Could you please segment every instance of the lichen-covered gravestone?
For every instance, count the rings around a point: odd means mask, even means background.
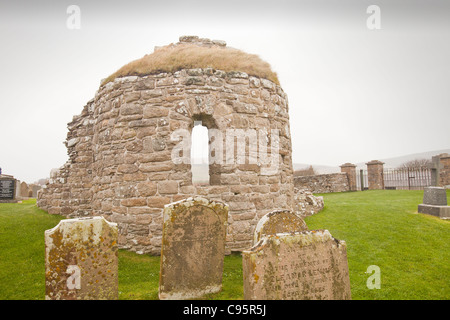
[[[194,197],[167,205],[164,209],[164,218],[161,257],[159,299],[189,299],[196,298],[209,293],[219,292],[222,287],[223,264],[225,249],[225,243],[227,228],[228,206],[222,202],[211,201],[201,197]]]
[[[46,300],[112,300],[118,298],[118,266],[117,245],[118,233],[117,224],[108,222],[102,217],[90,217],[86,218],[68,219],[60,221],[58,225],[52,229],[45,231],[46,269]]]
[[[346,300],[351,298],[349,275],[345,242],[334,239],[327,230],[315,230],[291,233],[281,233],[265,236],[252,248],[243,252],[244,299],[250,300]]]
[[[263,216],[259,221],[255,229],[254,236],[254,246],[264,235],[273,235],[278,233],[295,232],[304,231],[308,230],[307,226],[303,219],[293,212],[288,210],[275,210]]]

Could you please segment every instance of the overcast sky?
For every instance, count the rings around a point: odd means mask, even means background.
[[[86,102],[93,98],[101,80],[125,64],[152,52],[154,47],[177,42],[180,35],[196,35],[207,38],[225,40],[228,45],[259,56],[271,64],[288,96],[294,162],[336,166],[346,162],[358,162],[450,148],[450,6],[448,1],[317,1],[181,1],[72,1],[1,1],[0,6],[1,57],[0,62],[0,165],[5,173],[30,183],[48,176],[51,169],[62,166],[68,157],[64,143],[67,133],[67,123],[81,111]],[[67,7],[74,4],[80,8],[80,29],[69,29]],[[380,7],[380,29],[369,30],[367,23],[375,16],[366,10],[371,4]]]

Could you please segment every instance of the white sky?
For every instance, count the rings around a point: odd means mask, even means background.
[[[101,80],[125,64],[152,52],[154,47],[177,42],[180,35],[196,35],[207,38],[225,40],[228,45],[258,55],[273,66],[289,101],[294,162],[336,166],[346,162],[358,162],[450,148],[450,17],[449,1],[318,1],[112,1],[70,1],[0,2],[0,34],[1,38],[0,65],[0,165],[5,173],[30,183],[48,176],[51,169],[62,166],[68,157],[63,143],[67,134],[67,124],[95,94]],[[67,6],[77,4],[81,10],[81,30],[69,30],[66,26]],[[365,10],[373,3],[381,8],[381,30],[368,30],[366,21],[370,15]]]

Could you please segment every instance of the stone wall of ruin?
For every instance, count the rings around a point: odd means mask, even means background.
[[[142,253],[160,254],[163,219],[162,212],[164,205],[195,195],[203,195],[210,199],[225,201],[230,207],[227,250],[240,250],[251,247],[254,227],[263,215],[275,209],[293,209],[293,177],[290,134],[287,97],[280,86],[266,79],[249,76],[241,72],[226,72],[210,69],[192,69],[142,77],[132,76],[117,79],[100,87],[94,99],[85,106],[82,113],[67,125],[69,130],[66,142],[69,159],[61,169],[53,174],[48,184],[38,195],[38,206],[53,214],[59,214],[69,217],[92,216],[104,216],[107,220],[119,224],[119,247]],[[263,165],[256,161],[257,156],[248,145],[245,150],[247,159],[245,164],[210,164],[210,186],[193,186],[190,164],[174,163],[172,155],[175,146],[181,142],[170,136],[178,129],[192,130],[195,121],[200,121],[209,129],[217,129],[225,134],[228,129],[265,130],[269,149],[272,141],[271,129],[277,129],[279,134],[278,172],[272,173],[263,172]]]
[[[309,191],[313,193],[326,193],[339,192],[350,191],[349,187],[348,178],[346,173],[332,173],[330,174],[325,174],[306,176],[299,176],[294,178],[294,184],[296,188],[300,189],[304,189]]]

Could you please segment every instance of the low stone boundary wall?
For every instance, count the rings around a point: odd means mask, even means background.
[[[304,176],[294,177],[294,187],[301,189],[305,189],[313,193],[324,193],[339,192],[350,191],[349,187],[348,178],[346,173],[333,173],[331,174],[324,174],[309,176]]]

